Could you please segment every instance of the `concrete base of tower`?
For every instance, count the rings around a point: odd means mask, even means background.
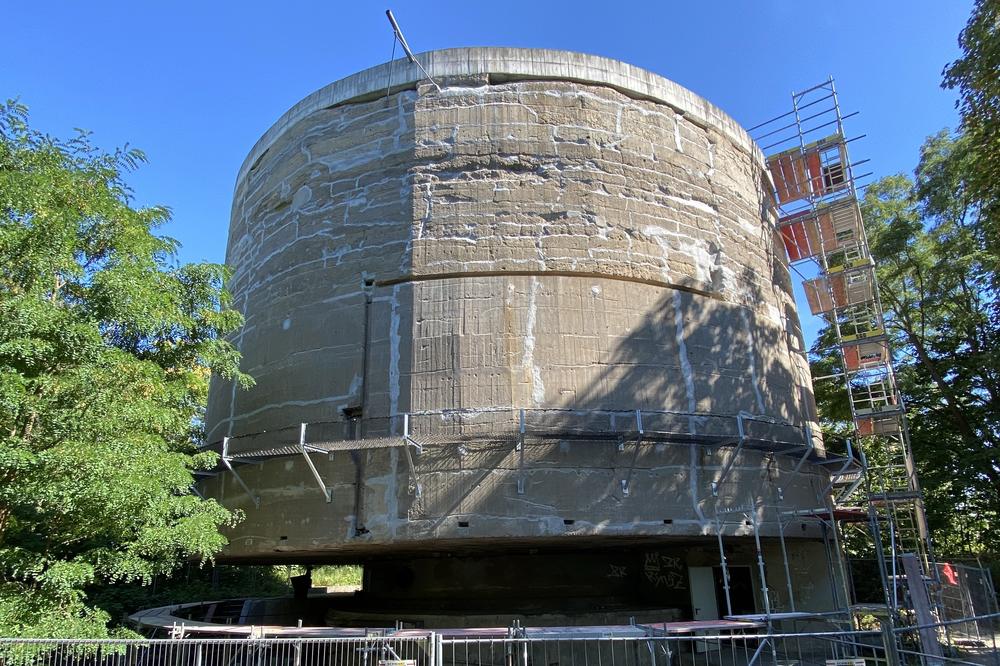
[[[244,600],[237,618],[220,618],[218,604],[176,610],[170,618],[197,623],[214,614],[213,622],[255,625],[352,628],[397,627],[434,630],[513,626],[540,627],[602,626],[717,620],[728,617],[795,610],[822,613],[847,607],[841,564],[832,558],[832,549],[823,541],[800,539],[787,541],[784,550],[777,539],[762,539],[759,552],[753,539],[724,539],[724,568],[717,541],[708,539],[563,548],[512,548],[455,554],[442,551],[366,561],[361,589],[348,593],[300,595],[296,598]]]
[[[753,539],[728,539],[724,542],[725,574],[717,541],[708,539],[581,548],[515,549],[453,555],[447,553],[372,561],[365,566],[363,589],[348,602],[331,606],[324,619],[329,626],[350,626],[359,619],[369,624],[388,613],[411,625],[424,628],[506,626],[515,619],[528,626],[564,626],[709,619],[782,610],[794,608],[827,612],[846,605],[838,564],[827,555],[831,552],[822,541],[801,540],[786,543],[784,559],[778,540],[763,540],[759,558]]]

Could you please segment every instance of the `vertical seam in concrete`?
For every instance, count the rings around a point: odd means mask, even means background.
[[[386,488],[384,500],[387,511],[386,522],[391,538],[397,537],[397,528],[400,521],[398,513],[398,487],[396,482],[400,477],[398,466],[399,462],[398,449],[392,447],[389,451],[391,471],[386,480]]]
[[[388,372],[389,390],[389,416],[392,417],[398,414],[400,390],[400,330],[399,301],[398,297],[400,285],[395,285],[392,292],[390,312],[390,330],[389,334],[390,344],[390,359]]]
[[[762,394],[759,385],[759,380],[756,367],[755,350],[755,340],[747,312],[744,307],[739,307],[740,315],[746,331],[748,348],[747,349],[747,355],[750,369],[751,381],[755,396],[757,409],[759,415],[765,415],[765,407]]]
[[[698,487],[699,483],[698,460],[698,445],[691,443],[689,446],[689,464],[690,468],[689,479],[689,484],[693,510],[698,518],[700,525],[704,528],[708,523],[700,505]]]

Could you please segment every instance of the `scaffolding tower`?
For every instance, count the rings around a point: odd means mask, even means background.
[[[857,490],[864,490],[875,551],[882,571],[888,607],[897,612],[902,604],[913,603],[913,590],[906,602],[900,581],[911,558],[919,562],[922,580],[932,582],[937,575],[906,424],[905,407],[897,386],[890,343],[876,279],[876,263],[870,252],[858,198],[858,180],[870,174],[855,175],[855,168],[868,161],[851,162],[847,144],[860,137],[847,138],[843,122],[855,114],[843,115],[832,76],[822,83],[792,95],[792,110],[750,129],[765,154],[767,168],[773,184],[773,202],[778,214],[778,231],[792,269],[802,277],[805,296],[812,314],[821,317],[833,335],[841,366],[835,374],[814,380],[835,380],[843,383],[853,422],[853,436],[867,462],[866,479],[856,479],[834,497],[841,505]]]

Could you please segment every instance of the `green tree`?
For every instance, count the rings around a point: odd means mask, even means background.
[[[963,56],[945,67],[943,87],[958,90],[960,97],[958,104],[962,119],[962,131],[968,141],[969,159],[974,166],[966,175],[969,194],[982,207],[982,223],[987,232],[988,247],[995,262],[1000,256],[1000,0],[977,0],[970,18],[958,39]]]
[[[1000,535],[991,527],[1000,516],[1000,334],[997,318],[996,266],[990,251],[986,218],[970,184],[975,175],[976,160],[971,138],[941,132],[925,141],[913,179],[900,175],[884,178],[868,187],[861,205],[878,276],[887,325],[896,354],[898,382],[908,408],[912,444],[926,498],[928,517],[940,551],[952,556],[1000,551]],[[821,410],[831,423],[843,423],[848,417],[844,390],[817,389]],[[826,330],[814,349],[814,375],[828,375],[840,368],[839,356],[829,347],[833,337]]]
[[[135,207],[122,175],[145,160],[141,152],[125,148],[108,154],[93,147],[84,133],[64,143],[30,129],[25,109],[10,101],[0,109],[0,636],[106,636],[109,614],[89,603],[84,590],[90,585],[151,579],[170,572],[188,558],[210,558],[226,543],[218,528],[238,518],[218,504],[191,495],[192,472],[215,464],[214,455],[195,451],[208,377],[214,372],[249,386],[251,379],[238,370],[239,353],[221,336],[241,326],[241,316],[229,307],[222,265],[177,263],[177,242],[153,232],[170,218],[165,207]]]

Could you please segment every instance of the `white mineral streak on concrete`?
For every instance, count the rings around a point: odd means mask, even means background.
[[[312,198],[312,189],[306,185],[302,185],[296,192],[292,199],[291,206],[292,211],[297,211],[307,204]]]
[[[665,199],[691,207],[706,213],[714,219],[719,214],[716,208],[703,202],[688,198],[684,198],[670,195],[665,195]]]
[[[680,252],[687,255],[692,258],[695,272],[695,278],[706,285],[712,284],[712,269],[715,263],[715,259],[707,246],[707,242],[701,239],[677,235],[676,239],[678,246]]]
[[[678,152],[684,152],[683,147],[683,141],[680,128],[680,117],[676,117],[674,124],[674,131],[675,147]]]
[[[417,230],[416,240],[424,239],[427,229],[427,225],[432,221],[433,212],[434,198],[432,194],[432,188],[433,186],[431,182],[425,182],[422,188],[423,191],[422,200],[424,207],[424,213],[420,220],[420,224]]]
[[[751,375],[751,384],[753,388],[756,401],[756,415],[761,416],[767,415],[763,397],[760,388],[760,379],[757,372],[756,355],[756,344],[750,320],[746,308],[742,307],[738,307],[741,319],[745,329],[747,345],[746,353]]]
[[[684,389],[687,394],[688,412],[696,412],[698,404],[695,397],[694,378],[687,352],[687,344],[684,340],[684,317],[681,291],[674,290],[673,294],[674,306],[674,314],[675,338],[677,342],[677,354],[681,364],[681,373],[684,378]],[[704,530],[707,523],[699,498],[698,447],[691,443],[688,447],[688,485],[691,495],[691,506]],[[691,415],[688,419],[688,426],[693,434],[698,426],[697,417]]]
[[[388,376],[390,401],[389,412],[390,417],[398,415],[400,391],[400,344],[401,336],[400,332],[399,295],[400,284],[393,287],[391,301],[390,324],[390,347]]]
[[[363,377],[360,373],[356,373],[353,378],[349,386],[348,392],[348,396],[354,397],[358,396],[363,385]]]
[[[253,410],[242,412],[238,415],[229,418],[230,426],[235,422],[247,419],[270,410],[280,409],[290,407],[312,406],[333,403],[344,403],[356,395],[356,389],[352,389],[348,393],[309,400],[290,400],[264,405]]]
[[[533,406],[538,407],[543,405],[545,396],[545,390],[539,366],[535,364],[534,354],[536,341],[535,334],[535,328],[537,316],[537,295],[540,284],[537,278],[532,276],[527,311],[527,318],[522,361],[522,368],[530,377]]]
[[[329,304],[352,299],[365,294],[363,290],[354,291],[323,299],[320,302],[325,304]]]
[[[759,237],[765,227],[759,222],[755,223],[741,216],[737,216],[737,222],[741,228],[751,237]]]
[[[697,406],[693,370],[688,356],[684,328],[684,320],[682,308],[682,293],[678,290],[673,290],[672,295],[674,311],[675,338],[678,348],[678,353],[687,399],[687,412],[692,413],[697,411]],[[694,433],[697,426],[695,416],[689,417],[690,432]]]
[[[663,228],[651,225],[644,228],[643,232],[648,236],[654,240],[661,250],[661,256],[657,257],[661,266],[660,271],[660,275],[665,282],[669,282],[672,277],[670,269],[669,262],[674,250],[670,243],[670,239],[677,241],[678,235]]]
[[[780,308],[772,303],[767,303],[765,306],[765,311],[769,319],[774,323],[779,325],[784,329],[788,327],[784,316]]]

